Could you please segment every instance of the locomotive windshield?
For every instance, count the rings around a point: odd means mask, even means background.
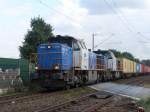
[[[112,59],[112,57],[109,51],[103,50],[99,50],[97,51],[93,51],[97,54],[101,54],[108,57],[108,59]]]
[[[78,41],[72,37],[68,36],[58,36],[60,35],[57,36],[54,38],[55,37],[49,38],[49,43],[60,43],[68,45],[70,47],[72,47],[72,43]]]
[[[49,43],[58,43],[65,44],[70,47],[74,47],[72,48],[77,51],[78,50],[83,49],[87,49],[84,42],[82,41],[80,41],[72,37],[68,36],[61,36],[57,35],[59,36],[54,37],[56,38],[52,37],[54,38],[49,38]]]

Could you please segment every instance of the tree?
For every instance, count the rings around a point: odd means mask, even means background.
[[[48,42],[48,38],[53,37],[54,37],[53,32],[52,33],[53,29],[51,25],[46,23],[41,17],[37,17],[32,19],[31,20],[31,25],[30,23],[31,29],[32,30],[28,30],[26,35],[25,36],[24,41],[22,46],[19,46],[20,54],[21,58],[29,59],[31,53],[36,53],[37,51],[37,46],[41,43],[43,43]]]
[[[124,52],[122,53],[123,57],[133,60],[135,59],[133,55],[131,53],[127,52]]]
[[[110,51],[112,51],[114,53],[115,57],[119,58],[123,57],[121,52],[114,49],[110,49]]]
[[[145,59],[147,60],[142,60],[141,62],[146,65],[149,66],[150,66],[150,59]]]
[[[139,63],[141,61],[139,59],[134,57],[131,53],[127,52],[123,52],[123,53],[114,49],[110,49],[110,51],[112,51],[117,58],[123,58],[123,57],[137,62]]]

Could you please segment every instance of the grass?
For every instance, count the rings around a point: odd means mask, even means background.
[[[146,112],[150,112],[150,96],[149,98],[140,100],[139,103],[140,105],[144,107],[145,111]]]
[[[146,88],[150,88],[150,84],[144,84],[145,89]]]

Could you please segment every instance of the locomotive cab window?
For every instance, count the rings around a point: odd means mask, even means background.
[[[108,54],[108,59],[112,59],[113,58],[109,55]]]
[[[80,41],[79,44],[80,45],[83,50],[84,48],[84,47]]]
[[[87,49],[84,42],[79,42],[81,47],[84,49]]]
[[[85,44],[85,42],[84,41],[83,45],[86,50],[87,48]]]
[[[74,51],[79,51],[80,49],[79,45],[77,43],[73,43],[73,47]]]

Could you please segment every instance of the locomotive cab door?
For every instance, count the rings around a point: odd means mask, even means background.
[[[84,42],[80,41],[76,41],[78,42],[74,42],[73,45],[73,61],[74,65],[72,65],[76,68],[78,68],[82,70],[88,70],[88,49],[87,51],[85,44],[84,46]]]

